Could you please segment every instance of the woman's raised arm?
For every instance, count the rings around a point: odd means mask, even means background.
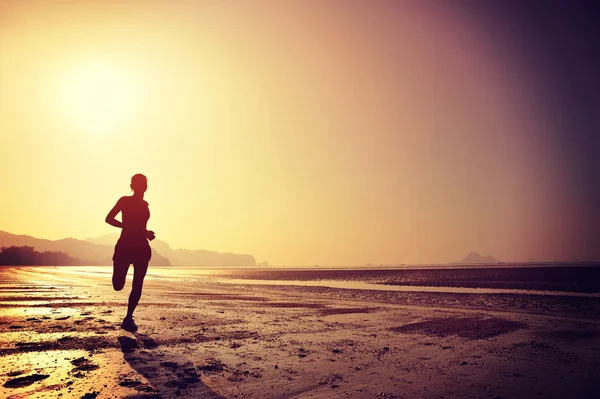
[[[120,198],[115,205],[109,212],[105,219],[106,223],[119,228],[123,228],[123,224],[122,222],[115,219],[115,217],[122,209],[122,202],[123,198]]]

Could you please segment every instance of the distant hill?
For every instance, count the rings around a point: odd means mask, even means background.
[[[0,266],[33,265],[53,265],[57,266],[70,265],[81,265],[82,263],[81,259],[74,258],[63,252],[57,252],[45,251],[43,252],[35,251],[33,247],[23,246],[19,247],[15,246],[0,248]]]
[[[114,246],[118,238],[118,234],[111,234],[85,240],[70,238],[55,240],[42,239],[26,235],[17,235],[0,230],[0,247],[23,246],[32,247],[37,251],[63,252],[74,258],[80,259],[83,265],[112,265],[112,257],[114,250]],[[152,252],[151,266],[168,266],[172,265],[185,266],[256,266],[256,261],[253,256],[202,250],[192,250],[182,249],[174,250],[165,242],[157,239],[151,242]]]
[[[37,251],[43,252],[47,251],[56,252],[63,252],[72,257],[81,259],[86,264],[94,264],[99,265],[112,264],[112,257],[113,247],[106,245],[95,245],[86,241],[69,238],[58,240],[53,240],[41,239],[26,235],[17,235],[2,231],[0,231],[0,247],[21,246],[33,247]]]
[[[491,264],[498,263],[496,259],[490,255],[486,256],[485,257],[476,252],[472,252],[466,256],[460,263],[465,264]]]
[[[223,266],[221,267],[234,266],[251,267],[257,265],[254,256],[245,254],[221,253],[220,252],[198,249],[194,250],[186,249],[172,249],[168,243],[159,239],[155,239],[151,243],[152,248],[169,259],[171,264],[179,266]],[[102,245],[108,243],[114,244],[118,238],[118,234],[109,234],[94,238],[87,239],[88,242]]]

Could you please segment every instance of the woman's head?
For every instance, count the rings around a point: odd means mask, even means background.
[[[131,182],[130,186],[134,193],[137,192],[143,193],[146,191],[147,187],[147,179],[145,175],[141,174],[136,174],[131,178]]]

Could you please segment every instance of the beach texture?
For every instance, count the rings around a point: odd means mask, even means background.
[[[272,285],[262,286],[148,278],[135,318],[140,330],[131,334],[118,327],[126,311],[131,275],[124,291],[114,292],[108,274],[74,273],[67,268],[22,267],[0,269],[0,397],[9,399],[26,398],[441,398],[592,398],[600,396],[600,298],[586,298],[371,291]]]

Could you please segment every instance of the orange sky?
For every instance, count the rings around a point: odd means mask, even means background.
[[[70,236],[84,238],[116,231],[103,218],[119,197],[129,193],[129,177],[138,172],[149,178],[150,228],[175,248],[184,247],[250,254],[278,265],[455,262],[474,250],[506,261],[576,259],[577,211],[572,205],[560,151],[546,138],[553,130],[553,117],[545,108],[543,88],[521,62],[493,39],[493,34],[449,8],[399,1],[263,2],[124,2],[10,1],[0,4],[0,162],[2,181],[0,200],[0,230],[54,239]]]

